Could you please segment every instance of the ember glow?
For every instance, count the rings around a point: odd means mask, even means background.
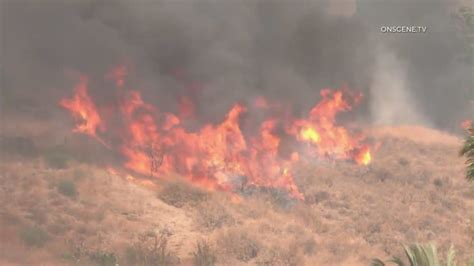
[[[219,124],[203,124],[200,129],[191,131],[181,124],[181,118],[191,119],[194,115],[192,98],[181,97],[178,103],[179,114],[162,112],[155,106],[144,101],[139,91],[127,89],[125,79],[128,75],[124,67],[118,67],[105,76],[114,79],[116,86],[121,92],[115,108],[119,113],[121,124],[120,128],[108,129],[107,136],[115,135],[120,140],[119,144],[111,148],[122,155],[124,162],[123,166],[133,172],[157,178],[178,174],[185,177],[194,184],[213,190],[235,191],[238,186],[252,186],[273,188],[285,190],[295,199],[304,199],[296,185],[292,170],[301,157],[311,160],[348,160],[360,165],[368,165],[372,158],[369,145],[364,144],[364,136],[351,134],[349,130],[336,124],[337,113],[349,111],[360,102],[362,96],[351,92],[346,89],[337,90],[325,89],[321,90],[321,100],[310,110],[305,118],[281,118],[276,115],[269,117],[262,121],[254,134],[244,133],[241,127],[242,114],[251,115],[244,105],[234,104]],[[60,100],[60,105],[69,111],[77,123],[75,131],[98,139],[102,144],[107,145],[100,135],[106,130],[106,121],[102,121],[97,108],[89,94],[87,78],[82,78],[74,90],[73,98]],[[299,143],[289,155],[282,156],[280,150],[283,138],[290,138]],[[257,107],[266,109],[279,108],[280,105],[269,104],[262,96],[253,101]]]

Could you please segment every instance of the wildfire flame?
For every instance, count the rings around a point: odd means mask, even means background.
[[[73,131],[85,134],[95,138],[105,145],[105,143],[97,134],[98,130],[105,131],[105,126],[102,122],[101,118],[94,103],[88,94],[88,77],[82,76],[79,82],[74,89],[75,93],[72,99],[62,99],[59,104],[64,108],[70,111],[70,112],[76,121],[76,126]]]
[[[252,185],[260,187],[268,187],[286,190],[294,198],[303,199],[292,174],[295,163],[299,161],[301,156],[315,156],[335,160],[351,160],[360,165],[368,165],[372,158],[369,145],[363,144],[364,136],[352,136],[346,128],[336,125],[336,114],[349,110],[360,101],[362,95],[338,90],[322,89],[321,94],[322,100],[312,108],[305,119],[271,117],[261,122],[257,133],[253,135],[244,134],[240,125],[242,115],[248,111],[244,105],[235,104],[225,116],[222,122],[217,124],[206,124],[196,131],[190,131],[183,126],[180,119],[193,117],[192,102],[187,98],[184,105],[181,97],[179,114],[161,113],[156,107],[145,102],[138,90],[124,90],[126,83],[125,79],[128,75],[124,67],[118,67],[105,77],[115,79],[115,84],[121,91],[118,108],[123,128],[112,132],[118,134],[121,140],[119,146],[113,148],[122,154],[125,167],[134,172],[159,178],[176,172],[194,183],[212,190],[216,189],[230,191],[235,190],[239,186]],[[98,130],[105,131],[105,127],[94,103],[89,95],[87,78],[82,78],[76,87],[74,97],[61,100],[60,105],[69,111],[78,123],[74,131],[94,137],[104,143],[98,136]],[[282,156],[280,151],[283,135],[294,139],[310,148],[312,154],[303,154],[295,148],[289,156]],[[280,105],[270,105],[264,98],[260,97],[254,100],[258,108],[269,108]]]

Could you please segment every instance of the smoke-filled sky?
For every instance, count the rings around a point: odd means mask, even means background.
[[[469,57],[468,44],[460,29],[460,22],[453,15],[457,8],[452,1],[396,1],[392,0],[322,1],[251,1],[247,0],[211,1],[184,0],[172,1],[115,1],[1,0],[1,17],[1,85],[2,109],[15,110],[48,116],[58,110],[57,103],[59,99],[72,93],[72,87],[78,72],[90,75],[95,82],[91,85],[91,93],[99,101],[107,101],[114,93],[111,85],[103,77],[115,64],[124,63],[132,69],[130,85],[141,90],[149,101],[168,111],[176,109],[176,100],[179,96],[191,93],[197,102],[201,116],[211,120],[219,119],[232,103],[249,101],[260,94],[272,100],[288,102],[298,112],[306,112],[319,98],[319,89],[326,87],[338,87],[345,83],[350,87],[365,92],[365,101],[358,114],[360,120],[381,124],[418,123],[448,129],[456,128],[461,120],[469,117],[469,97],[473,88],[472,61]],[[392,25],[412,25],[429,27],[425,34],[382,34],[379,27]],[[199,84],[199,90],[190,92],[189,84]]]

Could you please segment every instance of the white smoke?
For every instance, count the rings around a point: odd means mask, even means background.
[[[370,109],[373,121],[376,124],[386,125],[405,124],[421,124],[428,125],[426,118],[422,117],[421,113],[418,107],[416,100],[412,94],[408,84],[407,67],[396,55],[392,50],[388,49],[384,46],[380,45],[376,54],[375,69],[370,89],[371,97]]]

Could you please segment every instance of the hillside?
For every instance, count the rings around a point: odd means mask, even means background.
[[[192,265],[198,242],[208,244],[219,265],[367,265],[373,256],[384,258],[402,253],[401,244],[416,242],[435,242],[443,255],[452,243],[456,248],[458,261],[465,262],[472,258],[473,246],[474,189],[464,180],[464,160],[457,155],[462,141],[456,137],[430,129],[412,126],[369,129],[370,135],[379,145],[369,166],[360,166],[347,162],[300,162],[296,176],[297,184],[306,201],[291,200],[284,192],[268,189],[248,188],[232,193],[204,191],[189,185],[175,176],[168,176],[154,182],[121,169],[112,170],[94,159],[102,156],[107,157],[106,151],[95,149],[93,141],[69,134],[60,151],[54,148],[46,129],[29,130],[33,123],[3,129],[0,169],[1,208],[0,213],[0,265],[106,265],[111,262],[117,262],[121,265],[141,265],[152,260],[182,265]]]

